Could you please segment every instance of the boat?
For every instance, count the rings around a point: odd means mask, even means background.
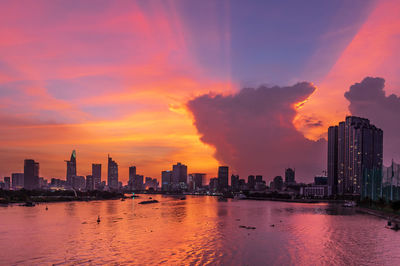
[[[341,206],[346,207],[355,207],[356,205],[357,204],[353,201],[345,201],[345,203]]]
[[[47,205],[45,209],[47,212],[48,208]]]
[[[244,194],[240,193],[241,194],[236,194],[234,197],[235,200],[244,199],[246,199],[246,196]]]
[[[121,198],[121,201],[125,201],[125,198]]]
[[[180,200],[186,200],[186,197],[181,197]]]
[[[100,223],[101,219],[100,221],[100,216],[98,216],[97,221],[97,223]]]
[[[149,200],[147,201],[142,201],[138,203],[140,204],[147,204],[158,203],[158,200]]]

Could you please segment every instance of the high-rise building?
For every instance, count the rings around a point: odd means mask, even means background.
[[[283,187],[283,180],[281,176],[276,176],[272,182],[271,183],[271,188],[277,190],[277,191],[281,191]]]
[[[133,185],[133,190],[143,190],[144,186],[144,177],[145,176],[141,175],[136,174],[135,177]]]
[[[263,181],[263,179],[262,175],[257,175],[255,176],[255,180],[256,184],[258,181],[259,183]]]
[[[328,185],[330,188],[331,193],[335,195],[337,194],[338,178],[338,172],[339,168],[338,161],[338,131],[339,127],[337,126],[331,126],[328,130],[328,159],[327,163],[328,175]]]
[[[24,188],[28,190],[38,189],[39,187],[39,163],[31,159],[26,159],[24,162]]]
[[[206,174],[202,173],[193,173],[192,175],[191,173],[193,185],[193,190],[197,190],[203,187],[203,183],[206,177]]]
[[[86,191],[93,191],[95,188],[94,180],[93,175],[87,175],[86,178]]]
[[[162,191],[171,191],[172,189],[172,171],[162,171]]]
[[[209,184],[209,189],[211,192],[215,192],[217,191],[219,186],[218,182],[219,182],[218,178],[211,178]]]
[[[118,175],[118,165],[112,158],[108,156],[108,175],[107,184],[110,190],[118,190],[119,186]]]
[[[237,192],[240,191],[239,182],[239,175],[233,175],[232,173],[231,178],[231,189],[233,192]]]
[[[133,190],[134,186],[134,182],[136,177],[136,167],[134,166],[130,166],[129,169],[129,178],[128,185],[131,190]]]
[[[255,176],[253,175],[249,175],[248,178],[248,188],[249,190],[253,190],[255,187]]]
[[[100,190],[101,186],[101,164],[92,164],[92,174],[94,186],[95,191],[96,190]]]
[[[72,186],[73,180],[71,179],[77,175],[76,160],[76,151],[74,150],[73,149],[70,160],[68,162],[66,159],[67,167],[66,180],[68,185]]]
[[[175,165],[173,165],[172,174],[173,189],[175,190],[179,190],[184,189],[187,185],[187,166],[179,162]]]
[[[297,183],[295,181],[295,171],[293,169],[289,168],[288,167],[285,171],[285,185],[289,185]]]
[[[22,189],[24,186],[24,174],[22,173],[12,173],[11,177],[12,179],[12,188],[13,190]]]
[[[229,174],[229,167],[227,166],[219,166],[218,171],[218,185],[219,191],[224,191],[228,190],[229,184],[228,186]]]
[[[332,192],[339,194],[356,195],[367,196],[374,191],[374,197],[378,198],[377,191],[380,187],[380,181],[375,179],[382,173],[383,149],[383,131],[371,124],[368,119],[352,116],[348,116],[344,122],[339,123],[336,134],[336,128],[331,126],[328,130],[328,182],[331,187]],[[372,183],[372,176],[375,177]]]

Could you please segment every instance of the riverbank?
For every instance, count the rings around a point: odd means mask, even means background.
[[[294,203],[337,203],[342,204],[346,201],[344,200],[337,200],[319,199],[295,199],[277,198],[273,198],[255,197],[246,197],[245,200],[252,200],[271,201],[287,202]]]
[[[358,206],[356,209],[357,212],[371,215],[387,220],[400,224],[400,215],[396,213],[373,209]]]

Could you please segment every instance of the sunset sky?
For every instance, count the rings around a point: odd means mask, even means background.
[[[343,96],[354,83],[360,83],[366,76],[384,78],[386,95],[400,94],[400,3],[396,1],[238,1],[66,1],[6,1],[0,0],[0,177],[9,176],[13,172],[23,172],[23,159],[32,158],[40,163],[40,177],[65,179],[66,167],[64,160],[69,159],[72,149],[77,150],[77,170],[79,175],[91,174],[91,163],[103,163],[102,179],[106,178],[107,153],[118,162],[120,179],[124,182],[128,179],[128,166],[135,165],[139,174],[159,178],[162,170],[168,170],[176,161],[188,165],[188,172],[205,172],[209,178],[216,175],[218,165],[229,164],[231,171],[245,177],[250,174],[263,174],[269,182],[275,175],[283,175],[285,169],[268,171],[256,164],[248,169],[238,163],[253,159],[236,146],[236,138],[232,137],[234,128],[244,128],[250,132],[255,123],[248,123],[254,115],[261,124],[279,120],[302,144],[298,146],[312,153],[326,136],[327,128],[349,115],[349,100]],[[308,181],[327,167],[322,160],[310,171],[309,162],[296,162],[294,158],[285,165],[295,167],[303,180]],[[275,102],[274,97],[285,99],[277,109],[256,110],[246,118],[238,119],[252,102],[242,105],[241,97],[262,99],[256,104],[267,107]],[[280,149],[274,146],[265,146],[272,150],[247,152],[268,162]],[[378,115],[372,122],[383,128],[384,132],[390,134],[399,128],[384,128],[389,123],[400,124],[399,120],[382,122]],[[259,88],[262,84],[269,90],[261,96],[252,92],[238,94],[242,88]],[[400,145],[398,154],[394,147],[385,154],[385,164],[393,158],[400,160]],[[239,116],[231,110],[217,108],[216,104],[223,104],[240,111]],[[242,147],[246,144],[246,136],[242,131],[238,136]],[[400,99],[396,106],[385,113],[396,114]],[[207,121],[215,119],[213,128],[207,128]],[[326,154],[315,153],[311,156],[325,158]],[[219,125],[227,125],[228,131],[220,130]],[[294,85],[299,82],[308,82],[303,87]],[[236,156],[229,160],[228,150]]]

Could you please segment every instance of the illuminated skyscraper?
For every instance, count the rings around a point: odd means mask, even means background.
[[[371,180],[373,174],[375,180],[373,186],[380,186],[379,182],[375,177],[382,172],[383,150],[383,131],[371,124],[368,119],[352,116],[348,116],[344,122],[340,122],[338,126],[328,128],[328,183],[332,190],[332,193],[354,195],[360,195],[364,189],[370,191],[377,191],[371,188],[367,189],[368,186],[372,185]]]
[[[77,151],[73,150],[71,156],[71,157],[69,161],[66,161],[67,165],[67,170],[66,177],[67,185],[73,186],[73,178],[77,175],[76,164],[76,152]]]
[[[108,178],[107,182],[108,182],[109,189],[113,190],[117,190],[119,186],[118,179],[118,164],[114,161],[113,161],[111,157],[108,156]]]

